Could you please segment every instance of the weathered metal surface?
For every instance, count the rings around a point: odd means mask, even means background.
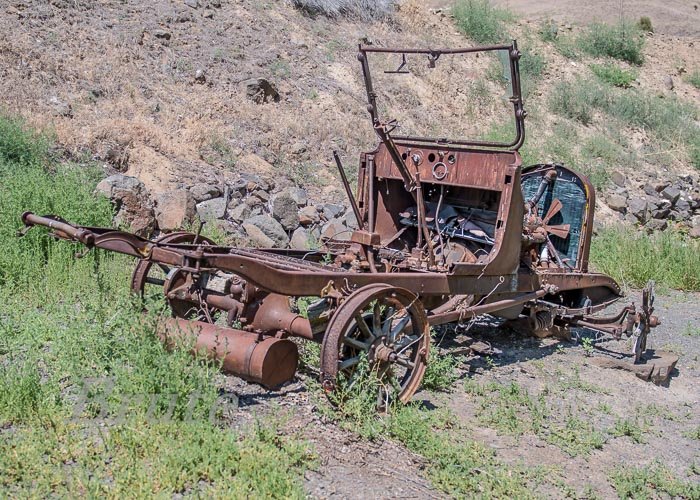
[[[176,318],[163,321],[160,325],[159,333],[170,347],[183,342],[185,346],[192,345],[193,352],[199,353],[204,352],[209,358],[222,361],[222,370],[250,381],[272,388],[278,387],[293,378],[298,365],[298,352],[296,344],[289,340],[270,337],[262,337],[252,333],[230,328],[226,328],[204,322]]]

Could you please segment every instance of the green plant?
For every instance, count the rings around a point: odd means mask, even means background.
[[[624,22],[612,26],[600,23],[593,23],[578,41],[582,49],[589,54],[596,57],[610,57],[628,62],[632,64],[641,65],[644,59],[642,52],[645,40],[637,26]]]
[[[592,64],[591,69],[596,76],[602,81],[614,86],[628,89],[637,77],[636,72],[625,70],[614,64],[607,63],[605,64]]]
[[[21,238],[15,237],[23,210],[59,214],[76,223],[97,226],[110,226],[113,209],[108,199],[92,195],[101,174],[99,168],[55,163],[48,155],[48,141],[11,118],[0,117],[0,127],[13,132],[0,138],[0,237],[4,240],[0,261],[0,411],[0,429],[13,429],[0,437],[0,490],[10,497],[49,497],[104,496],[169,497],[186,491],[196,496],[231,497],[304,497],[300,476],[312,459],[308,445],[294,436],[282,437],[274,422],[236,431],[218,425],[223,414],[216,382],[217,364],[203,358],[192,359],[188,342],[168,352],[155,334],[162,303],[149,304],[149,314],[142,313],[144,305],[132,299],[127,288],[133,260],[95,250],[76,260],[74,245],[52,239],[36,228]],[[87,382],[86,377],[109,377],[110,382]],[[123,414],[122,421],[101,421],[101,415],[112,420]]]
[[[584,337],[581,342],[582,344],[583,349],[586,356],[591,356],[593,353],[594,349],[592,341],[590,337]]]
[[[700,89],[700,70],[697,69],[690,73],[685,77],[685,81],[697,88]]]
[[[571,82],[564,81],[555,85],[550,95],[549,104],[553,112],[580,122],[584,125],[588,125],[592,122],[595,109],[607,107],[607,102],[610,98],[608,91],[596,82],[588,80],[577,79]]]
[[[644,435],[644,431],[637,420],[632,421],[628,419],[617,419],[615,422],[613,427],[608,432],[613,436],[617,437],[628,436],[636,443],[645,443]]]
[[[439,391],[447,391],[458,378],[457,368],[460,363],[460,358],[449,354],[439,354],[433,351],[427,366],[421,386],[424,390]]]
[[[674,498],[697,498],[700,494],[700,483],[686,482],[679,479],[666,467],[658,463],[654,463],[645,467],[619,466],[610,473],[609,477],[620,499],[629,499],[658,498],[662,493]]]
[[[640,30],[649,33],[653,33],[654,31],[651,20],[648,16],[642,16],[639,20],[637,24]]]
[[[503,22],[512,20],[512,14],[505,10],[496,8],[491,5],[488,0],[457,0],[452,10],[453,15],[458,28],[466,35],[478,43],[495,43],[507,41],[508,36]]]
[[[684,433],[685,436],[691,439],[698,440],[700,440],[700,425],[699,425],[689,431],[685,432]]]
[[[553,42],[557,39],[558,33],[558,28],[556,22],[550,19],[541,23],[538,32],[542,41],[547,42]]]
[[[591,261],[597,270],[609,274],[618,281],[634,287],[643,287],[647,281],[654,279],[658,285],[684,290],[695,291],[700,290],[700,243],[674,231],[667,231],[649,236],[643,232],[620,228],[610,228],[599,232],[592,242],[591,253]]]

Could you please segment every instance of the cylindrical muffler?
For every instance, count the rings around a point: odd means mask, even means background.
[[[205,350],[208,358],[222,360],[223,370],[247,380],[259,383],[269,388],[274,388],[292,379],[296,371],[298,363],[298,352],[296,344],[290,340],[271,337],[262,338],[254,333],[219,326],[208,323],[177,318],[170,318],[161,323],[159,334],[170,347],[180,340],[195,340],[193,350],[197,352]]]

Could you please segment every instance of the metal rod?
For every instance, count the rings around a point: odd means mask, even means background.
[[[339,157],[338,153],[334,149],[333,155],[341,177],[342,182],[351,205],[351,207],[356,218],[357,222],[360,227],[363,227],[363,222],[356,200],[349,183],[343,166]]]
[[[473,317],[509,308],[516,305],[523,304],[531,300],[534,300],[546,295],[546,291],[542,290],[528,293],[509,299],[502,300],[479,306],[470,307],[460,311],[455,311],[429,316],[428,321],[431,326],[439,325]]]

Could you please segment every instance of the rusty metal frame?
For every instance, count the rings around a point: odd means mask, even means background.
[[[414,143],[445,145],[458,148],[465,146],[500,148],[517,150],[522,146],[525,136],[525,125],[524,120],[527,114],[524,109],[519,68],[519,60],[522,55],[517,46],[517,42],[513,40],[511,44],[504,44],[455,49],[419,49],[385,48],[363,45],[359,45],[358,59],[361,63],[368,101],[367,107],[374,125],[382,123],[378,113],[376,100],[377,96],[374,90],[369,63],[368,55],[374,53],[423,54],[427,55],[432,63],[444,54],[452,55],[488,52],[507,51],[510,64],[511,84],[512,95],[509,100],[513,105],[513,111],[516,128],[516,137],[509,143],[494,141],[468,140],[461,140],[446,138],[437,138],[414,136],[392,135],[393,139],[399,144]]]

